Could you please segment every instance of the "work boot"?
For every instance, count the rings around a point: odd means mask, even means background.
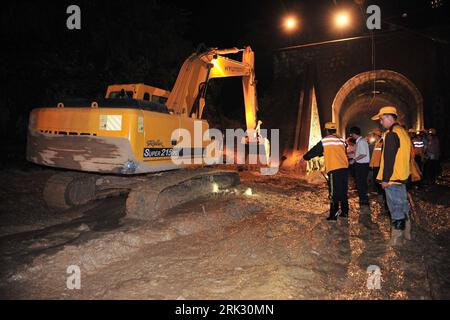
[[[406,219],[405,223],[404,238],[407,240],[412,240],[411,231],[411,220],[409,216]]]
[[[342,201],[341,204],[341,212],[340,216],[344,218],[348,218],[349,208],[348,200],[344,201]]]
[[[391,237],[389,243],[390,246],[399,246],[403,245],[404,234],[405,224],[405,219],[400,219],[402,220],[393,220],[391,230]]]
[[[341,214],[341,210],[339,208],[339,202],[331,202],[330,205],[330,212],[329,217],[325,220],[332,221],[336,221],[338,216]]]

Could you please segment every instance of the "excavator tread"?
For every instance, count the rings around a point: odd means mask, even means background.
[[[44,199],[48,206],[57,209],[66,209],[95,200],[128,192],[126,207],[127,216],[147,220],[153,220],[160,216],[163,211],[170,208],[201,196],[216,192],[220,189],[232,187],[240,183],[238,171],[208,168],[186,168],[184,169],[133,177],[105,176],[79,172],[64,172],[58,173],[49,178],[43,192]]]
[[[73,206],[83,204],[93,199],[95,195],[95,180],[97,176],[80,172],[62,172],[52,175],[49,179],[46,184],[43,191],[43,197],[48,207],[59,209],[67,209]]]
[[[163,211],[181,203],[186,202],[200,196],[214,192],[213,185],[215,182],[221,189],[234,186],[240,183],[239,175],[237,171],[205,168],[200,169],[184,170],[165,172],[157,176],[153,176],[144,183],[131,190],[128,196],[126,206],[127,216],[147,220],[153,220],[159,217]]]

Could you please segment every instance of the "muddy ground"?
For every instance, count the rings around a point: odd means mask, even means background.
[[[438,185],[412,191],[413,209],[413,239],[397,250],[388,246],[389,220],[375,194],[371,194],[371,216],[360,216],[356,193],[351,189],[350,217],[333,222],[325,221],[328,208],[327,191],[324,183],[310,184],[300,177],[283,173],[273,176],[262,176],[256,171],[241,171],[241,184],[238,188],[186,203],[170,210],[157,222],[149,222],[129,219],[125,215],[125,196],[106,199],[65,211],[49,210],[42,199],[43,186],[54,170],[28,165],[0,171],[0,298],[7,299],[439,299],[450,298],[450,192],[450,168],[447,164]],[[75,264],[81,269],[81,289],[69,290],[67,286],[67,267]],[[372,265],[378,266],[381,273],[381,289],[367,289],[367,268]]]

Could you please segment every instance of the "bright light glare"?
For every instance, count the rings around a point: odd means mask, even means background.
[[[217,183],[213,183],[212,185],[213,189],[212,192],[214,193],[218,193],[219,191],[219,187]]]
[[[245,195],[250,196],[253,194],[252,191],[252,189],[251,188],[247,188],[245,192],[244,193]]]
[[[286,17],[284,21],[284,26],[287,31],[291,31],[297,28],[298,22],[296,18],[292,16],[288,16],[290,17]]]
[[[337,27],[342,28],[347,27],[350,23],[350,18],[348,13],[346,12],[340,12],[336,14],[335,19],[335,23]]]

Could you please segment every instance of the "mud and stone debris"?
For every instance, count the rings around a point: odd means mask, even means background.
[[[443,176],[436,186],[411,191],[413,214],[413,239],[400,248],[388,247],[390,222],[375,194],[371,194],[371,215],[360,216],[356,193],[350,190],[350,218],[331,223],[325,221],[328,208],[327,191],[324,183],[310,184],[303,178],[286,173],[264,177],[257,171],[240,171],[241,185],[211,195],[202,197],[169,209],[155,221],[132,219],[125,215],[126,196],[104,199],[67,210],[49,210],[42,199],[42,188],[54,171],[46,169],[13,169],[0,172],[3,183],[0,187],[0,297],[6,299],[179,299],[321,299],[450,299],[449,167],[445,166]],[[81,269],[81,290],[67,289],[67,268],[75,264]],[[379,267],[380,289],[368,289],[369,266]]]

